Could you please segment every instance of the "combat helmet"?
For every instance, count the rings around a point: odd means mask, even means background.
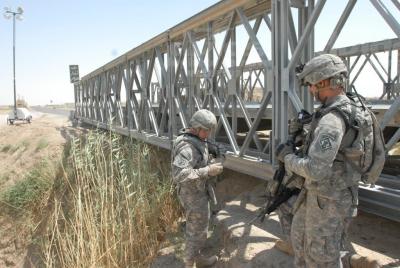
[[[346,66],[343,62],[341,58],[335,55],[331,54],[324,54],[313,58],[308,62],[300,68],[297,68],[297,76],[303,85],[310,84],[314,85],[323,80],[330,78],[336,77],[340,79],[341,76],[347,77],[348,70]]]
[[[201,109],[194,113],[192,117],[189,122],[190,126],[194,128],[200,128],[204,129],[209,130],[216,127],[217,123],[217,122],[216,118],[214,114],[208,110],[204,109]]]

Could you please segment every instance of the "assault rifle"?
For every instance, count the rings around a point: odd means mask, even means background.
[[[208,148],[209,154],[210,154],[216,159],[224,159],[225,157],[226,150],[219,146],[218,144],[207,140],[206,143],[208,144]]]
[[[279,161],[279,167],[275,172],[273,178],[272,183],[274,183],[274,188],[271,190],[272,194],[270,195],[266,195],[267,200],[264,206],[259,211],[258,215],[251,220],[248,224],[252,224],[254,222],[259,219],[262,223],[265,219],[266,215],[270,215],[274,211],[282,204],[289,200],[292,196],[297,195],[301,192],[299,188],[290,188],[286,187],[289,183],[295,179],[297,175],[293,174],[291,178],[284,185],[283,180],[286,173],[284,163]],[[292,146],[295,153],[296,145],[295,146],[296,137],[302,133],[304,124],[310,123],[312,119],[312,115],[303,109],[298,115],[297,121],[302,127],[297,130],[297,132],[290,136],[287,142]]]
[[[216,197],[215,190],[216,184],[222,180],[222,177],[223,176],[219,175],[214,178],[211,178],[207,180],[206,184],[206,188],[209,199],[210,200],[211,210],[214,215],[215,213],[216,215],[218,202]],[[210,141],[206,141],[208,145],[208,150],[210,155],[212,155],[214,159],[223,161],[225,158],[225,150],[215,143]]]
[[[300,189],[296,188],[290,188],[286,187],[283,183],[283,179],[285,175],[285,171],[284,164],[280,162],[278,170],[275,172],[273,180],[278,183],[274,192],[271,197],[267,197],[267,201],[265,205],[261,209],[259,213],[251,223],[258,219],[262,222],[265,220],[266,215],[270,215],[274,211],[282,204],[289,200],[292,196],[300,194]]]

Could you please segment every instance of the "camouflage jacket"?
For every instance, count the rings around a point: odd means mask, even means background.
[[[207,144],[199,139],[190,135],[183,134],[178,136],[173,145],[172,154],[172,173],[174,182],[180,186],[187,185],[196,186],[197,189],[201,190],[205,190],[205,183],[208,176],[208,167],[207,167],[209,155]]]
[[[341,191],[347,188],[355,186],[360,179],[360,174],[353,170],[351,166],[340,158],[338,154],[339,149],[345,147],[343,137],[346,132],[346,123],[342,116],[335,111],[331,111],[320,117],[314,117],[312,124],[316,124],[316,127],[309,134],[310,144],[306,153],[305,157],[299,157],[291,153],[285,157],[285,168],[289,171],[293,172],[305,178],[305,182],[304,187],[310,191],[315,191],[320,195],[334,199],[339,198]],[[323,113],[324,109],[329,109],[335,106],[340,106],[342,110],[351,110],[350,100],[344,95],[340,95],[329,99],[317,112]]]

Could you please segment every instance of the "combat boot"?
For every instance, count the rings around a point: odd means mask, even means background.
[[[278,239],[275,243],[275,247],[279,250],[291,256],[294,256],[294,252],[291,243],[288,242],[280,239]]]
[[[197,257],[195,261],[196,265],[196,268],[207,267],[214,265],[217,261],[218,260],[217,256],[214,255],[210,257],[201,256]]]
[[[353,254],[350,258],[350,267],[353,268],[380,268],[381,266],[378,261],[373,259],[369,257],[361,256],[357,254]]]

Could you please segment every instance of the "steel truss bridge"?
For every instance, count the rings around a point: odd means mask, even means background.
[[[191,116],[197,109],[206,108],[214,112],[218,118],[218,125],[213,138],[228,150],[224,166],[228,168],[266,180],[272,178],[276,161],[273,152],[276,145],[287,139],[288,120],[303,108],[311,112],[316,105],[306,88],[299,86],[295,76],[295,67],[319,53],[327,52],[336,54],[344,59],[350,71],[347,90],[355,90],[359,78],[366,66],[371,66],[381,86],[377,89],[380,98],[371,104],[385,131],[388,151],[400,140],[400,79],[400,23],[393,14],[400,11],[400,3],[395,0],[385,4],[380,0],[364,1],[376,11],[376,16],[381,16],[394,34],[395,38],[338,48],[334,48],[335,43],[356,5],[361,4],[354,0],[349,0],[342,11],[334,10],[339,15],[334,28],[322,51],[315,51],[315,25],[321,18],[320,14],[326,7],[327,0],[223,0],[149,40],[85,76],[74,85],[75,94],[76,116],[81,121],[128,136],[169,150],[180,128],[187,127]],[[400,222],[400,159],[396,156],[389,156],[387,162],[392,163],[384,172],[375,188],[364,185],[360,185],[360,205],[362,209]]]

